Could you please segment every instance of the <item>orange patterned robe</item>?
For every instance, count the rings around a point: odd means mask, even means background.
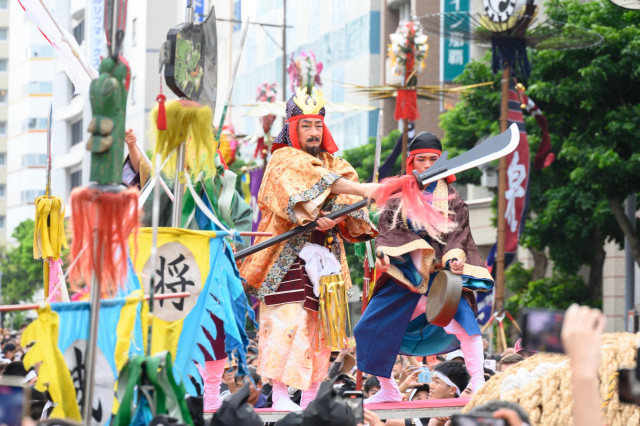
[[[307,389],[311,383],[325,379],[329,361],[329,349],[315,351],[312,342],[315,335],[316,313],[304,309],[301,301],[280,305],[266,306],[264,300],[265,296],[276,292],[283,278],[310,237],[310,232],[297,236],[247,257],[240,268],[240,275],[247,280],[247,289],[261,300],[258,375],[301,389]],[[358,196],[330,194],[330,186],[338,179],[343,178],[358,182],[357,172],[344,160],[322,151],[317,158],[294,148],[284,147],[275,151],[266,169],[258,197],[258,203],[262,216],[258,231],[277,235],[315,220],[321,211],[334,211],[360,200]],[[343,277],[349,288],[351,283],[343,242],[362,242],[377,236],[376,227],[371,223],[366,208],[352,213],[333,230],[326,231],[337,242],[331,246],[331,250],[341,264]],[[258,237],[254,243],[258,243],[270,237]]]

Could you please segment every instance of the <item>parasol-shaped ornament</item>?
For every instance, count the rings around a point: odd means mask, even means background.
[[[484,12],[453,12],[430,14],[418,18],[425,32],[452,39],[474,42],[481,45],[491,45],[493,49],[493,71],[497,72],[505,62],[516,72],[526,76],[531,72],[526,53],[526,48],[561,50],[581,49],[595,46],[603,42],[603,37],[598,33],[590,29],[580,27],[570,23],[540,18],[538,14],[538,0],[483,0]]]
[[[282,117],[286,117],[286,102],[255,102],[253,103],[242,105],[251,108],[245,115],[247,116],[260,118],[270,115],[274,115]],[[326,112],[331,113],[343,113],[353,111],[368,111],[375,110],[375,107],[368,105],[364,105],[342,102],[344,103],[327,102],[325,105]]]

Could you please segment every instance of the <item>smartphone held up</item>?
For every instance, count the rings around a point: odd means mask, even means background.
[[[544,352],[564,353],[562,345],[561,336],[562,326],[565,312],[546,309],[536,309],[526,308],[521,315],[520,321],[522,332],[522,348],[526,350]]]

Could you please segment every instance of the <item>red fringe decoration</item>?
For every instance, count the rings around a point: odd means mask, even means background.
[[[405,213],[407,218],[411,220],[413,226],[425,229],[432,238],[439,240],[440,235],[445,233],[455,225],[453,221],[434,208],[432,204],[433,197],[432,194],[427,194],[419,188],[418,183],[413,175],[405,175],[403,176],[386,178],[381,183],[381,188],[373,195],[381,215],[385,210],[395,207],[390,201],[400,199],[401,203],[394,215],[398,216],[402,210]]]
[[[92,270],[96,272],[103,297],[112,297],[120,286],[124,284],[127,273],[128,238],[133,233],[136,238],[139,225],[138,204],[139,192],[137,188],[131,188],[118,193],[105,192],[89,188],[82,187],[72,190],[71,197],[73,234],[70,256],[74,259],[80,256],[76,266],[70,272],[71,288],[76,291],[82,288],[82,283],[90,287]],[[137,245],[134,249],[134,259],[137,252]],[[98,250],[94,260],[94,249]]]
[[[420,115],[417,103],[417,93],[415,89],[397,89],[396,103],[394,115],[394,120],[401,120],[416,121],[420,119]]]

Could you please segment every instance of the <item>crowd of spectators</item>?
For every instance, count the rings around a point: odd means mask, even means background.
[[[605,319],[599,311],[575,306],[567,310],[562,339],[574,373],[572,383],[574,387],[574,417],[576,425],[602,425],[600,413],[597,377],[599,348]],[[392,372],[405,401],[410,403],[433,399],[469,398],[471,394],[470,376],[466,369],[462,352],[456,351],[448,354],[426,357],[398,356]],[[246,369],[230,363],[226,366],[221,391],[224,406],[213,416],[212,425],[262,424],[252,408],[271,408],[271,383],[257,374],[257,336],[249,343]],[[316,399],[324,402],[309,406],[304,413],[291,414],[276,425],[298,424],[351,425],[356,423],[343,415],[348,406],[343,407],[342,394],[356,389],[357,373],[357,362],[355,348],[332,353],[332,362],[327,373],[324,389]],[[0,362],[0,376],[17,376],[26,385],[34,385],[37,379],[37,367],[27,371],[22,363],[23,349],[19,344],[21,331],[2,330]],[[515,367],[534,353],[522,349],[520,342],[500,354],[491,352],[485,335],[485,378],[489,383],[493,376]],[[504,419],[508,426],[529,425],[528,415],[519,405],[505,401],[492,401],[474,409],[469,414],[482,413]],[[433,426],[446,426],[451,424],[450,418],[406,418],[382,420],[364,406],[364,424],[398,426],[412,425]],[[46,419],[51,407],[49,395],[32,389],[29,416],[35,421]],[[364,376],[361,381],[364,399],[380,391],[380,384],[376,376]],[[301,400],[301,390],[289,388],[290,398],[297,403]],[[253,419],[233,420],[240,406],[241,412]],[[327,413],[343,413],[341,419],[333,418]],[[196,424],[205,424],[200,416]],[[324,404],[322,410],[318,404]],[[318,419],[310,420],[314,415]]]
[[[24,354],[24,350],[20,344],[23,328],[19,330],[0,329],[2,339],[0,343],[0,377],[15,379],[15,381],[30,387],[28,406],[28,412],[31,419],[36,420],[46,419],[51,407],[50,396],[45,392],[40,392],[33,388],[37,380],[37,368],[26,370],[23,363],[22,358]]]
[[[572,361],[572,368],[579,368],[583,382],[574,379],[576,388],[574,406],[574,425],[603,425],[598,408],[598,390],[593,378],[597,372],[600,341],[604,324],[602,313],[596,310],[574,306],[568,310],[563,331],[563,342]],[[462,351],[455,351],[451,353],[429,357],[414,357],[399,355],[392,371],[405,401],[412,402],[434,399],[469,398],[471,394],[470,376],[465,367]],[[332,353],[332,362],[326,378],[338,398],[343,392],[355,389],[357,367],[356,350],[349,349]],[[523,349],[521,341],[501,353],[490,352],[488,336],[483,336],[485,353],[485,378],[488,382],[495,375],[516,367],[525,359],[535,354],[535,351]],[[487,415],[504,420],[506,425],[513,426],[530,425],[529,416],[520,405],[508,401],[494,400],[474,408],[468,415]],[[412,418],[380,420],[376,414],[364,407],[364,423],[373,426],[387,425],[392,426],[418,425],[427,426],[450,426],[451,418]],[[253,382],[247,377],[236,374],[233,387],[237,392],[241,385],[264,394],[266,403],[262,405],[253,398],[255,408],[270,406],[269,384],[252,371]],[[275,425],[304,424],[334,424],[351,425],[356,423],[327,417],[314,419],[308,408],[304,413],[292,414]],[[372,396],[381,388],[376,376],[362,377],[362,390],[365,398]],[[419,380],[420,374],[426,369],[430,371],[430,382],[423,383]],[[300,390],[290,388],[289,392],[294,403],[300,400]],[[216,414],[213,423],[218,425],[235,423],[219,423],[221,417]],[[231,399],[234,392],[228,391],[226,398]],[[257,416],[254,424],[262,424]],[[336,398],[333,403],[340,404]],[[250,397],[248,403],[253,404]]]

